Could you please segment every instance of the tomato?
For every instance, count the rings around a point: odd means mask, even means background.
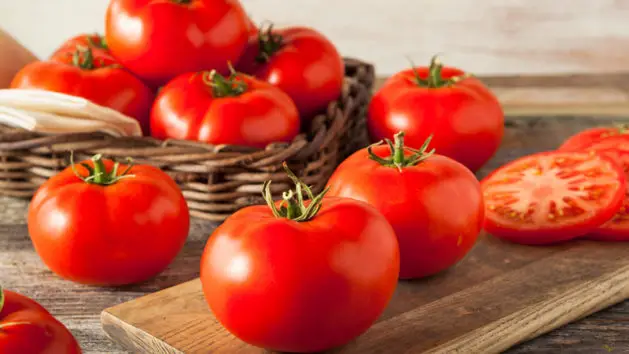
[[[280,88],[290,96],[298,107],[302,119],[306,122],[318,113],[325,111],[330,102],[335,101],[340,97],[344,78],[344,63],[342,58],[334,45],[320,33],[310,28],[302,27],[288,27],[280,29],[269,27],[258,34],[250,37],[249,44],[238,65],[239,70],[266,81]]]
[[[471,250],[482,228],[484,213],[483,200],[479,182],[471,171],[461,164],[449,158],[426,151],[426,143],[420,151],[412,152],[404,147],[402,132],[395,135],[395,145],[369,147],[356,152],[339,165],[329,180],[330,196],[347,197],[366,202],[378,209],[393,226],[400,246],[400,279],[425,277],[438,273],[452,266],[460,260]],[[452,201],[456,201],[456,208],[451,207]]]
[[[249,29],[249,19],[238,0],[111,0],[106,16],[106,41],[112,53],[127,68],[154,86],[158,86],[183,73],[214,69],[225,75],[228,71],[228,62],[236,63],[247,44]]]
[[[227,79],[216,71],[196,73],[183,74],[162,88],[155,101],[151,116],[151,130],[154,137],[160,139],[181,139],[201,141],[212,144],[228,144],[263,148],[271,142],[291,142],[297,135],[301,126],[297,109],[291,99],[278,88],[249,76],[233,72]]]
[[[95,57],[91,48],[76,49],[72,58],[57,57],[54,61],[40,61],[29,64],[16,74],[11,84],[11,88],[47,90],[82,97],[99,105],[111,108],[137,120],[141,127],[144,134],[148,134],[149,124],[149,113],[153,98],[153,92],[138,79],[121,67],[112,59],[105,56]]]
[[[248,33],[250,37],[253,36],[258,36],[259,32],[259,29],[257,25],[253,20],[254,19],[249,18],[248,21],[249,31]]]
[[[430,67],[420,67],[402,71],[389,78],[374,96],[369,106],[367,123],[372,142],[387,138],[391,139],[395,133],[401,130],[405,132],[407,146],[418,149],[429,136],[433,136],[432,145],[440,154],[454,159],[475,172],[490,159],[498,149],[504,133],[504,114],[496,97],[476,78],[468,76],[458,68],[444,67],[435,56],[432,61]]]
[[[587,129],[575,134],[564,141],[558,150],[563,151],[573,151],[583,149],[588,147],[591,145],[609,137],[622,137],[629,132],[623,124],[611,127],[600,127]]]
[[[4,290],[0,287],[0,353],[39,354],[80,354],[81,350],[77,342],[69,330],[60,322],[51,315],[48,311],[35,301],[14,291]]]
[[[73,56],[77,49],[87,48],[91,48],[93,53],[94,57],[99,58],[103,57],[111,62],[115,62],[115,58],[110,53],[104,37],[97,33],[93,34],[81,34],[71,38],[65,42],[50,56],[50,60],[55,61],[67,62],[72,59]]]
[[[270,191],[270,181],[265,183],[263,193],[269,206],[250,206],[237,211],[215,230],[208,240],[201,259],[201,282],[206,301],[220,323],[235,336],[252,345],[281,352],[318,352],[343,345],[366,331],[382,313],[394,293],[399,270],[399,250],[393,229],[377,210],[365,203],[346,198],[324,198],[325,192],[313,197],[309,187],[287,170],[298,188],[286,192],[279,208],[273,202]],[[302,190],[312,200],[303,202]]]
[[[147,165],[125,165],[102,159],[100,154],[77,165],[72,165],[46,181],[37,191],[31,201],[28,212],[28,230],[35,249],[45,264],[55,273],[62,277],[76,282],[93,285],[121,285],[141,282],[158,274],[168,266],[183,247],[189,231],[189,211],[185,200],[177,185],[166,173],[155,167]]]
[[[485,230],[497,237],[523,244],[547,244],[568,240],[591,232],[613,217],[622,205],[625,193],[626,181],[623,169],[608,157],[601,154],[585,152],[543,152],[519,158],[494,171],[481,182],[484,194],[486,209]]]

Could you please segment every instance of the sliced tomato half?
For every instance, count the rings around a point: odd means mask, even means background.
[[[486,215],[484,229],[494,236],[518,243],[534,245],[554,243],[571,239],[590,233],[612,218],[621,207],[624,199],[626,184],[626,179],[623,169],[609,157],[592,152],[562,152],[557,151],[533,154],[513,161],[494,171],[481,182],[485,200]]]
[[[558,149],[560,151],[577,151],[591,146],[592,144],[608,138],[618,136],[625,137],[629,136],[629,130],[627,126],[623,125],[614,125],[616,126],[589,128],[573,135],[566,139]]]

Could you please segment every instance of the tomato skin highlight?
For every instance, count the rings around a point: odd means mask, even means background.
[[[317,114],[325,111],[330,102],[336,101],[341,95],[345,71],[343,59],[332,42],[316,30],[305,27],[287,27],[271,30],[272,35],[282,37],[282,44],[279,49],[270,55],[267,62],[260,62],[255,59],[261,52],[258,33],[250,37],[247,48],[238,64],[237,69],[277,86],[289,95],[298,108],[302,121],[308,122]]]
[[[396,168],[382,165],[370,159],[367,149],[362,149],[352,155],[339,165],[328,182],[330,196],[345,197],[367,202],[381,212],[393,226],[400,246],[400,279],[421,278],[439,273],[459,262],[473,247],[481,230],[484,216],[483,200],[479,182],[471,171],[461,164],[449,158],[436,154],[414,166],[404,167],[400,171]],[[389,156],[390,152],[388,146],[375,146],[372,151],[379,157]],[[456,208],[451,204],[456,200]],[[412,154],[407,151],[407,156]]]
[[[299,133],[300,121],[297,109],[288,95],[275,86],[240,73],[238,79],[247,84],[247,91],[237,97],[214,97],[212,90],[204,81],[204,76],[208,73],[194,73],[192,74],[183,74],[162,88],[155,101],[151,114],[151,129],[153,137],[160,139],[180,139],[200,141],[212,144],[228,144],[263,148],[274,142],[291,142]]]
[[[537,153],[516,159],[494,171],[480,182],[485,195],[486,208],[484,228],[488,233],[508,241],[530,245],[552,244],[576,238],[592,232],[612,218],[623,204],[626,186],[626,178],[622,167],[610,158],[602,154],[586,152],[562,152],[557,151]],[[587,192],[587,197],[597,201],[588,204],[589,210],[583,209],[582,213],[574,216],[575,211],[562,208],[564,214],[558,214],[558,209],[547,209],[554,217],[545,214],[534,221],[535,214],[529,217],[518,217],[520,211],[514,212],[511,218],[506,217],[497,210],[505,207],[504,201],[514,193],[528,193],[533,199],[528,200],[527,208],[531,208],[531,203],[539,203],[545,201],[544,197],[534,197],[536,193],[541,195],[549,193],[548,199],[556,204],[559,196],[552,197],[552,193],[562,188],[574,195],[560,197],[565,203],[565,197],[574,200],[575,193]],[[550,174],[555,172],[556,180],[575,180],[572,182],[559,182],[554,185],[541,177],[548,179]],[[518,176],[527,176],[527,187],[516,184]],[[580,163],[587,164],[594,166],[590,170],[582,171],[576,169]],[[513,197],[515,206],[522,200],[517,197]],[[580,198],[580,205],[587,204],[586,199]],[[500,193],[491,188],[502,189]],[[538,178],[530,177],[535,175],[542,176]],[[535,169],[540,169],[538,173],[534,173]],[[593,186],[599,189],[587,189]],[[594,177],[588,177],[589,172]],[[586,185],[585,189],[579,188]]]
[[[126,67],[154,87],[162,85],[173,78],[183,73],[214,69],[224,74],[228,74],[228,62],[236,63],[247,43],[249,30],[249,19],[238,0],[193,0],[186,3],[173,0],[156,1],[148,0],[112,0],[107,10],[105,30],[106,41],[113,55]]]
[[[473,171],[477,171],[495,154],[499,147],[504,133],[504,114],[500,104],[492,92],[483,85],[481,81],[473,77],[465,78],[449,86],[435,88],[421,87],[415,82],[416,72],[423,80],[429,76],[429,67],[419,67],[399,72],[387,80],[374,96],[369,105],[367,123],[372,143],[386,138],[391,139],[395,133],[401,130],[405,132],[406,146],[418,149],[429,136],[433,135],[431,145],[441,155],[449,157],[461,163]],[[441,73],[444,80],[465,74],[459,68],[443,67]]]
[[[106,186],[83,182],[69,167],[45,182],[34,195],[28,210],[28,231],[36,251],[46,265],[55,273],[63,278],[76,282],[90,285],[113,286],[136,283],[152,278],[168,266],[183,247],[189,231],[189,212],[185,199],[174,181],[164,172],[155,167],[147,165],[136,165],[129,170],[133,177],[125,178]],[[112,172],[113,164],[112,160],[103,160],[106,170]],[[88,173],[82,165],[75,165],[83,177]],[[93,160],[85,160],[89,166],[94,166]],[[121,165],[120,172],[127,166]]]
[[[152,90],[125,69],[111,65],[118,64],[107,56],[94,56],[94,69],[84,69],[73,65],[71,56],[62,56],[50,61],[33,62],[27,65],[18,72],[10,84],[10,88],[29,89],[37,89],[51,91],[81,97],[99,105],[113,109],[137,120],[145,136],[149,133],[149,113],[154,96]]]
[[[396,287],[399,268],[399,249],[393,230],[384,217],[372,207],[364,203],[345,198],[330,198],[326,197],[318,214],[310,221],[300,222],[275,217],[267,206],[252,206],[237,211],[213,232],[206,245],[201,261],[201,280],[206,301],[221,324],[230,332],[247,343],[263,348],[285,352],[316,352],[340,346],[365,332],[379,317],[391,298]]]
[[[34,300],[13,291],[0,289],[4,295],[4,305],[0,309],[0,353],[41,354],[78,354],[82,352],[76,340],[68,329],[56,319],[43,307]]]

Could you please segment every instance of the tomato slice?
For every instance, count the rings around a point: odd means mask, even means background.
[[[612,218],[623,203],[626,185],[624,170],[609,157],[592,152],[564,152],[555,151],[534,154],[517,159],[494,171],[481,182],[484,194],[486,214],[484,229],[495,236],[514,242],[533,245],[554,243],[578,237],[590,233]]]
[[[587,236],[588,239],[606,241],[629,241],[629,182],[626,185],[624,201],[619,211],[607,222]],[[623,168],[627,182],[629,180],[629,151],[623,151],[615,149],[595,149],[598,153],[603,154],[616,161]]]
[[[595,143],[596,143],[603,139],[616,136],[624,137],[628,132],[626,127],[622,125],[617,126],[590,128],[573,135],[566,139],[558,149],[560,151],[578,151],[588,147]]]

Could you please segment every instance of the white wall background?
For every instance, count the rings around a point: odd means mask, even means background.
[[[408,65],[407,56],[417,63],[427,62],[433,53],[441,53],[448,64],[464,66],[467,70],[478,74],[629,71],[629,0],[241,0],[255,21],[272,20],[278,25],[291,24],[303,24],[313,26],[331,38],[344,54],[359,57],[375,63],[379,74],[388,75]],[[0,25],[42,58],[46,56],[63,40],[81,32],[103,31],[104,14],[109,0],[0,0]]]

